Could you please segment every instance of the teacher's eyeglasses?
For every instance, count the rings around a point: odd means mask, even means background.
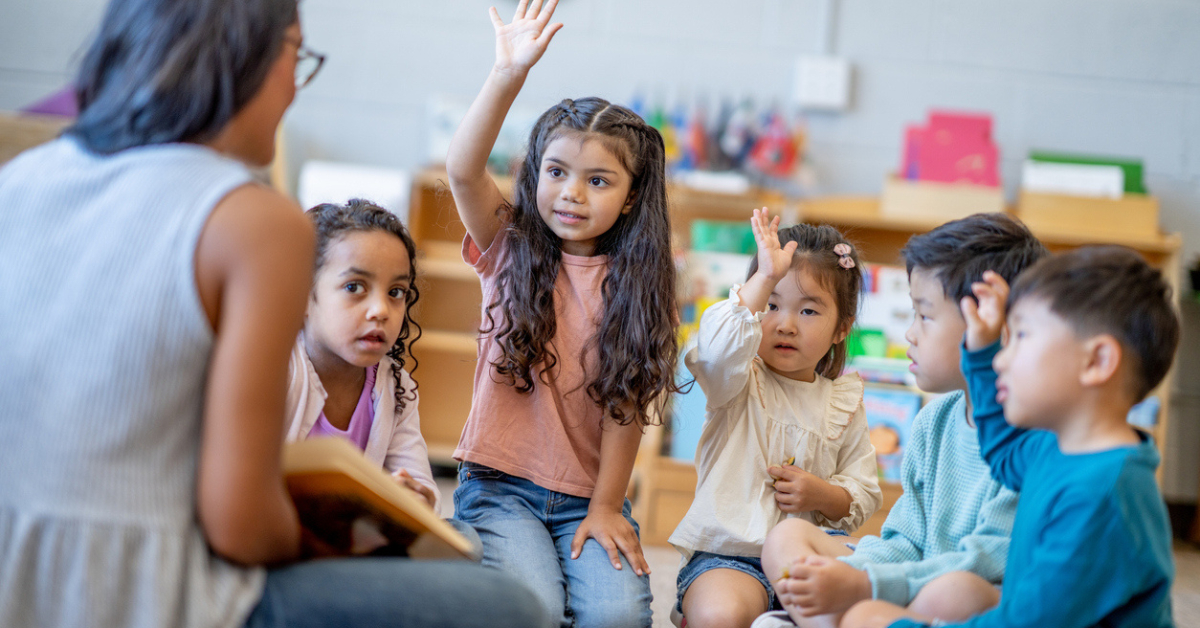
[[[291,43],[297,46],[297,59],[295,69],[295,85],[297,89],[303,88],[311,82],[323,65],[326,58],[324,54],[318,53],[312,50],[298,41],[292,40],[287,40]]]

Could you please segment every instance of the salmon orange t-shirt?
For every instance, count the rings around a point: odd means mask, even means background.
[[[595,373],[597,349],[589,344],[603,316],[602,284],[607,272],[607,256],[582,257],[563,253],[555,288],[554,301],[557,329],[549,348],[559,359],[544,383],[542,364],[533,368],[534,388],[525,395],[503,381],[492,365],[502,354],[493,332],[480,334],[471,410],[454,455],[456,459],[478,463],[531,481],[544,488],[589,499],[593,493],[599,469],[602,412],[585,391]],[[463,241],[463,259],[480,274],[484,328],[488,328],[486,307],[495,300],[499,274],[507,262],[503,233],[499,233],[487,251],[480,252],[468,234]],[[501,327],[502,307],[493,311],[497,329]]]

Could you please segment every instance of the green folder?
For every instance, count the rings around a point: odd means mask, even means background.
[[[1049,152],[1045,151],[1030,151],[1029,160],[1043,162],[1070,164],[1116,166],[1122,169],[1124,176],[1124,192],[1128,194],[1146,194],[1143,175],[1145,170],[1142,161],[1137,159]]]
[[[757,250],[752,228],[748,221],[717,221],[696,219],[691,224],[691,246],[692,250],[743,254],[754,254]]]

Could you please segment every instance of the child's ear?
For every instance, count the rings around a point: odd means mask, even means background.
[[[1121,366],[1123,355],[1123,348],[1118,340],[1114,336],[1107,334],[1100,334],[1084,341],[1084,352],[1085,360],[1080,376],[1080,384],[1089,387],[1103,385],[1114,377]]]
[[[627,214],[631,212],[636,202],[637,198],[637,190],[631,190],[627,199],[626,203],[623,208],[621,212],[623,214]]]
[[[838,344],[845,341],[851,331],[856,318],[857,317],[849,317],[840,327],[834,337],[834,344]]]

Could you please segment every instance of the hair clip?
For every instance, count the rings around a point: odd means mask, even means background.
[[[853,269],[855,266],[855,262],[851,256],[852,249],[848,243],[838,243],[833,249],[834,253],[839,256],[839,265],[845,269]]]

